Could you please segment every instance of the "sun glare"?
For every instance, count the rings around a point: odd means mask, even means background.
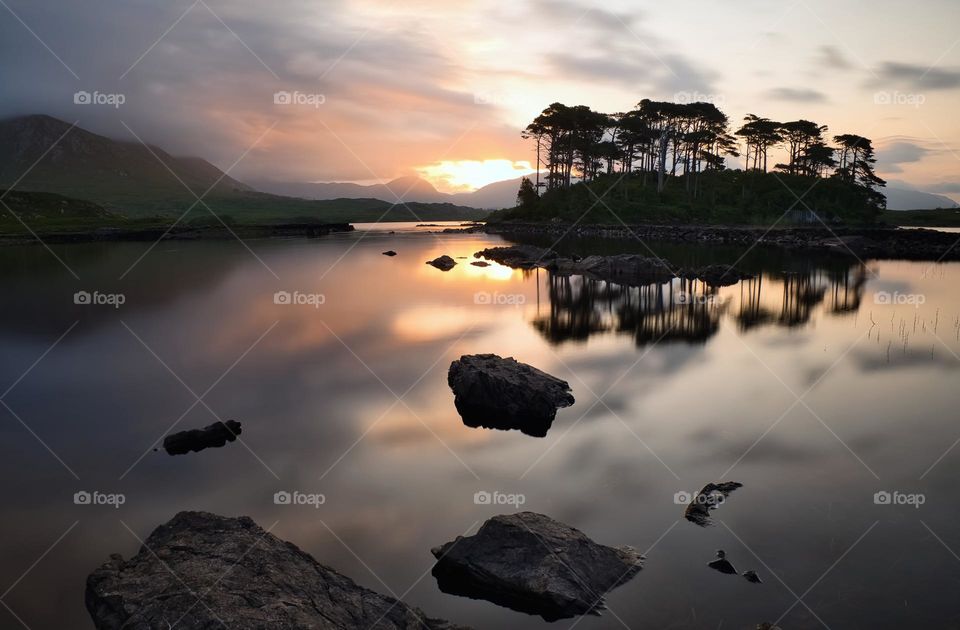
[[[469,192],[498,181],[508,180],[535,173],[529,161],[513,161],[505,159],[488,159],[481,160],[443,161],[416,169],[420,176],[432,183],[437,189],[446,192]]]

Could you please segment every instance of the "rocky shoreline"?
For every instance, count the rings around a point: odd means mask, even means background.
[[[558,223],[491,223],[483,226],[452,231],[485,232],[518,239],[542,237],[621,239],[714,245],[771,246],[794,250],[815,250],[872,259],[943,260],[960,260],[960,234],[949,233],[926,229],[907,229],[876,227],[775,227],[771,229],[760,227],[675,225],[573,225]]]

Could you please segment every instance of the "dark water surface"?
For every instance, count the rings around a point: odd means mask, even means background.
[[[183,509],[247,516],[367,587],[399,596],[432,615],[481,628],[746,628],[775,619],[783,629],[957,627],[960,615],[955,595],[960,577],[957,477],[960,467],[960,342],[960,265],[805,257],[752,249],[739,264],[760,278],[709,294],[700,286],[626,288],[465,263],[446,274],[423,263],[442,254],[461,257],[505,241],[486,235],[435,235],[402,231],[339,235],[317,240],[251,241],[256,257],[238,243],[162,243],[119,279],[149,247],[148,242],[54,247],[78,280],[41,246],[0,249],[2,359],[0,367],[0,488],[4,508],[0,529],[0,627],[93,628],[83,606],[84,577],[114,552],[132,556],[152,529]],[[545,513],[608,545],[632,545],[648,554],[645,570],[610,595],[605,615],[548,623],[491,604],[442,594],[431,575],[430,548],[469,532],[491,516],[515,508],[474,503],[477,491],[524,495],[524,509]],[[463,426],[445,380],[450,361],[470,352],[514,356],[569,381],[578,402],[562,410],[545,439]],[[206,426],[218,419],[243,422],[242,442],[175,458],[152,450],[166,432]],[[744,484],[714,514],[715,526],[703,529],[685,520],[675,495],[726,479]],[[743,250],[649,245],[676,264],[732,263]],[[739,571],[757,570],[763,585],[707,568],[719,548]],[[123,306],[74,305],[74,292],[123,293]],[[77,491],[124,494],[122,507],[74,504]],[[322,306],[274,304],[276,291],[323,294]],[[324,505],[277,505],[277,491],[324,494]],[[922,496],[922,506],[876,504],[879,491]],[[563,243],[569,251],[621,250],[625,244]]]

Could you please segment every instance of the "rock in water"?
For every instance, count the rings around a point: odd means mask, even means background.
[[[708,566],[713,569],[725,574],[737,574],[736,570],[730,562],[726,559],[724,550],[718,550],[716,553],[717,559],[708,563]]]
[[[443,255],[425,263],[443,271],[449,271],[457,264],[454,259],[447,255]]]
[[[163,446],[167,453],[171,455],[185,454],[192,451],[198,452],[207,448],[216,448],[224,446],[228,442],[233,442],[241,432],[241,423],[233,420],[229,420],[225,423],[219,421],[201,429],[194,429],[169,435],[164,439]]]
[[[754,570],[748,570],[742,574],[744,578],[748,581],[752,583],[762,584],[763,582],[762,580]]]
[[[392,250],[387,250],[389,251],[382,252],[382,255],[390,257],[396,256],[397,254],[398,253]]]
[[[685,509],[685,519],[702,527],[706,527],[713,524],[710,512],[722,504],[731,493],[743,485],[737,482],[722,482],[718,483],[708,483],[692,498],[690,503]]]
[[[266,532],[247,517],[229,518],[201,512],[181,512],[166,524],[155,529],[137,555],[126,561],[116,554],[87,578],[85,602],[97,630],[150,630],[177,627],[188,629],[226,628],[245,630],[272,628],[376,629],[399,630],[405,629],[452,630],[463,627],[426,617],[420,610],[357,585],[352,580],[320,564],[297,547]]]
[[[541,514],[522,512],[514,514],[495,516],[486,522],[474,536],[459,538],[431,551],[439,559],[432,572],[441,590],[446,593],[490,601],[517,611],[539,615],[549,622],[585,614],[597,614],[604,609],[604,594],[628,581],[642,568],[642,556],[632,547],[611,548],[594,542],[581,532]]]
[[[465,355],[451,364],[448,374],[448,383],[455,395],[456,408],[467,426],[501,429],[517,429],[526,434],[537,437],[544,437],[552,424],[558,408],[570,406],[575,402],[568,383],[512,358],[505,359],[493,354]]]

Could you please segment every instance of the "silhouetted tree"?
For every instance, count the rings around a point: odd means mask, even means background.
[[[538,192],[529,178],[523,176],[517,196],[517,205],[522,208],[529,209],[536,207],[539,197]]]

